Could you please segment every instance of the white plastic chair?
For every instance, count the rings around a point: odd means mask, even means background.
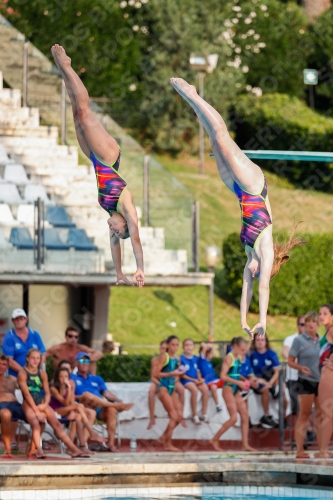
[[[12,226],[16,224],[16,222],[14,218],[10,209],[9,205],[5,203],[0,203],[0,225],[7,226]]]
[[[41,185],[32,184],[28,184],[25,188],[24,197],[24,201],[28,203],[33,203],[37,198],[41,198],[46,204],[50,203],[50,201],[48,197],[44,187]]]
[[[6,165],[12,162],[14,161],[10,159],[9,158],[6,152],[4,147],[1,144],[0,146],[0,164],[2,165]]]
[[[4,183],[0,183],[0,203],[7,203],[11,205],[14,204],[18,204],[22,202],[22,198],[21,198],[18,190],[15,184],[2,182]]]
[[[4,175],[4,180],[8,182],[11,182],[17,185],[25,185],[30,183],[23,165],[19,164],[10,164],[5,166]]]
[[[1,228],[0,229],[0,249],[5,249],[12,248],[11,242],[10,244],[5,237]]]
[[[34,226],[34,205],[30,204],[21,204],[18,206],[17,217],[17,221],[22,224],[29,226]]]

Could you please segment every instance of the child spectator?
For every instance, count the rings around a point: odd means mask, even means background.
[[[87,409],[81,404],[77,404],[75,401],[75,383],[70,378],[70,373],[67,368],[61,367],[56,370],[53,383],[50,389],[51,393],[50,406],[60,417],[65,418],[76,423],[76,430],[80,444],[79,448],[87,449],[87,433],[83,432],[85,427],[90,435],[92,441],[102,443],[105,441],[103,437],[99,435],[93,430],[92,425],[94,423],[96,415],[96,411],[92,409]],[[90,412],[92,418],[88,419],[87,412]]]
[[[42,354],[38,349],[31,348],[28,352],[26,358],[26,366],[19,372],[18,381],[24,399],[22,408],[32,428],[32,434],[37,450],[36,458],[42,459],[46,457],[41,446],[41,439],[40,424],[46,420],[55,432],[58,438],[62,440],[67,447],[72,453],[72,458],[89,458],[89,455],[76,447],[67,434],[58,420],[53,409],[49,406],[50,398],[50,391],[46,372],[40,369]]]
[[[153,377],[153,372],[154,374],[156,364],[159,363],[160,356],[166,353],[168,347],[167,340],[162,340],[159,347],[160,355],[152,358],[151,363],[151,383],[149,388],[148,399],[149,410],[150,416],[150,420],[147,429],[151,429],[155,424],[155,397],[157,393],[160,382],[156,377]],[[175,384],[175,390],[179,397],[180,404],[181,408],[181,415],[183,415],[184,399],[184,388],[177,378]],[[182,418],[182,426],[187,428],[184,418]]]
[[[250,359],[253,371],[258,380],[258,387],[253,389],[256,394],[261,394],[264,413],[260,420],[261,425],[265,428],[271,428],[278,427],[278,424],[269,413],[269,392],[275,400],[279,397],[279,387],[278,385],[279,373],[281,366],[276,352],[271,349],[267,336],[256,333],[252,341]]]
[[[197,401],[198,389],[202,394],[202,419],[205,423],[209,423],[207,412],[209,392],[206,384],[200,373],[198,366],[198,356],[193,355],[195,345],[192,339],[185,339],[183,342],[183,349],[184,353],[180,356],[181,365],[185,366],[186,370],[185,374],[182,376],[181,381],[185,388],[189,390],[191,394],[191,405],[193,418],[193,422],[197,425],[200,425],[201,423],[197,414]]]
[[[164,432],[160,437],[158,441],[163,444],[165,451],[180,451],[172,445],[172,434],[174,429],[182,421],[182,414],[179,400],[175,392],[176,382],[178,378],[185,371],[179,365],[179,361],[177,356],[177,352],[179,347],[179,341],[178,337],[172,335],[165,341],[167,345],[166,351],[156,358],[152,371],[152,380],[159,380],[158,392],[158,396],[169,416],[170,420]]]
[[[200,347],[198,364],[199,370],[204,379],[205,382],[210,390],[215,403],[217,412],[222,411],[222,405],[218,401],[217,389],[223,387],[224,383],[216,374],[213,366],[211,360],[213,356],[213,352],[212,347],[208,344],[202,343]]]
[[[249,382],[245,382],[240,379],[241,375],[242,363],[248,347],[248,341],[242,337],[235,337],[231,343],[232,350],[225,356],[221,371],[221,378],[225,383],[223,389],[223,395],[230,417],[222,426],[218,432],[212,438],[211,443],[215,450],[220,451],[219,442],[220,437],[231,427],[237,422],[237,413],[241,415],[242,451],[256,451],[248,444],[249,418],[246,403],[239,392],[247,390],[249,386]]]

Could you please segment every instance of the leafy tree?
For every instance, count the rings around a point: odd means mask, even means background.
[[[148,33],[143,58],[139,63],[141,68],[140,89],[142,97],[138,111],[134,116],[131,124],[145,143],[159,150],[166,150],[172,153],[177,153],[186,148],[193,138],[197,136],[198,125],[193,113],[189,106],[172,88],[169,82],[171,76],[183,77],[192,84],[196,83],[196,73],[190,69],[189,60],[191,52],[217,53],[219,58],[217,67],[212,75],[208,74],[205,78],[205,98],[225,117],[228,109],[235,99],[240,88],[244,86],[243,74],[238,68],[226,65],[232,59],[226,52],[227,46],[222,36],[223,22],[232,12],[230,2],[223,3],[218,0],[209,0],[205,2],[189,0],[164,0],[151,0],[147,5],[141,22],[145,24]]]
[[[315,104],[316,108],[324,112],[326,116],[332,116],[333,112],[333,60],[332,56],[333,52],[333,6],[332,8],[320,16],[314,24],[310,26],[309,31],[312,48],[308,61],[308,67],[319,70],[319,81],[317,86],[315,86]]]
[[[254,92],[264,93],[279,92],[300,97],[304,97],[304,88],[302,76],[302,71],[305,67],[309,48],[308,38],[306,34],[306,18],[302,9],[293,2],[288,2],[283,4],[278,0],[248,0],[234,3],[233,10],[233,17],[224,23],[227,29],[224,33],[226,39],[231,50],[238,52],[242,62],[243,71],[246,71],[246,80],[249,90],[254,87]]]
[[[130,111],[128,105],[132,105],[133,93],[130,87],[136,82],[138,71],[137,61],[140,57],[140,47],[137,41],[140,36],[144,37],[143,32],[136,33],[133,29],[131,18],[124,17],[124,12],[118,0],[10,0],[1,2],[2,11],[13,25],[19,30],[40,50],[52,60],[50,49],[53,43],[58,43],[64,46],[68,54],[72,59],[73,68],[77,71],[87,87],[91,96],[110,98],[112,108],[118,109],[120,103],[125,113]]]

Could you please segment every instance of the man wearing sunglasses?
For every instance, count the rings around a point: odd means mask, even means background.
[[[118,399],[116,395],[112,394],[108,389],[102,377],[90,374],[90,355],[85,352],[79,352],[75,358],[77,369],[77,374],[71,374],[70,378],[75,382],[75,397],[80,403],[87,407],[95,409],[97,418],[105,422],[107,427],[108,437],[108,446],[98,445],[98,448],[95,448],[96,451],[117,451],[114,443],[116,427],[117,412],[125,411],[131,409],[133,405],[124,403]]]
[[[28,320],[26,312],[22,308],[13,309],[12,316],[13,327],[5,336],[2,345],[2,351],[9,359],[9,367],[8,374],[17,377],[19,372],[26,363],[26,356],[30,348],[38,349],[42,354],[42,364],[45,364],[45,354],[46,350],[39,333],[33,330],[27,326]]]
[[[62,360],[66,360],[70,361],[73,370],[75,367],[76,357],[78,353],[83,352],[87,353],[89,355],[90,363],[90,373],[95,376],[96,372],[96,362],[103,357],[103,353],[95,350],[89,347],[79,343],[79,331],[75,326],[70,326],[66,329],[65,336],[65,342],[56,345],[48,349],[46,353],[46,357],[52,357],[54,370],[56,370],[59,364]]]
[[[298,377],[298,371],[292,368],[287,365],[286,370],[286,377],[285,381],[289,392],[291,403],[291,410],[293,415],[297,415],[299,412],[299,408],[298,395],[295,389],[297,385]],[[304,316],[299,316],[297,320],[297,332],[285,338],[283,343],[282,356],[288,361],[289,352],[295,338],[304,332],[305,322]]]

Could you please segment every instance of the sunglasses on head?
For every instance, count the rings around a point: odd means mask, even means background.
[[[79,337],[80,336],[76,335],[67,334],[67,336],[68,338],[72,339],[75,338],[73,339],[78,339]]]
[[[81,364],[90,364],[90,360],[85,358],[80,358],[82,359],[78,360],[78,363]]]

